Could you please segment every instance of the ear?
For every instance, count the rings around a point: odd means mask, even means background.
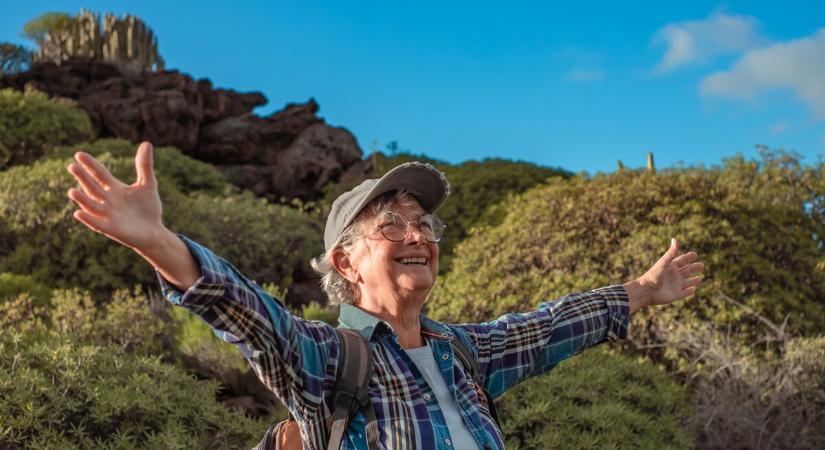
[[[356,284],[360,278],[357,268],[353,263],[353,260],[350,254],[346,252],[343,248],[338,247],[332,251],[332,264],[335,270],[348,281],[353,284]]]

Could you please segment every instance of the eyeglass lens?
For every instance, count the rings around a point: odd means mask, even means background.
[[[436,219],[430,215],[425,215],[417,222],[407,222],[399,218],[384,224],[379,227],[384,237],[391,241],[398,242],[402,241],[408,237],[413,227],[418,227],[423,238],[429,242],[434,243],[439,242],[443,234],[443,226],[439,226]]]

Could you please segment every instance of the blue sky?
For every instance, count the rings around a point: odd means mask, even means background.
[[[25,42],[18,34],[26,21],[46,11],[78,12],[81,7],[97,12],[129,13],[142,17],[155,32],[168,67],[212,81],[216,86],[264,93],[271,103],[259,110],[260,114],[280,109],[287,103],[317,99],[326,122],[352,130],[365,153],[396,140],[402,148],[452,162],[489,157],[518,159],[590,173],[614,171],[619,158],[628,167],[644,166],[646,151],[654,151],[657,166],[714,164],[739,152],[754,158],[756,143],[798,151],[811,164],[825,154],[825,2],[644,2],[404,2],[399,2],[53,1],[3,2],[0,6],[0,41]]]

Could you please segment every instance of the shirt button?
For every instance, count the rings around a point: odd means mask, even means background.
[[[432,398],[431,397],[430,393],[424,393],[423,396],[424,399],[428,401]]]
[[[450,446],[452,446],[452,442],[451,442],[450,438],[445,438],[444,441],[445,445]]]
[[[491,445],[489,443],[485,443],[484,445],[484,449],[487,450],[491,450]]]
[[[446,361],[447,360],[449,359],[449,355],[448,353],[444,353],[443,355],[442,353],[442,359]]]

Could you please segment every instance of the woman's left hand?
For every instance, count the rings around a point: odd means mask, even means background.
[[[704,263],[696,262],[698,255],[693,251],[678,255],[679,243],[677,239],[673,238],[670,247],[660,259],[643,275],[638,279],[624,285],[630,298],[631,308],[631,313],[642,307],[652,305],[664,305],[689,296],[694,293],[702,278],[699,274],[704,268]]]

